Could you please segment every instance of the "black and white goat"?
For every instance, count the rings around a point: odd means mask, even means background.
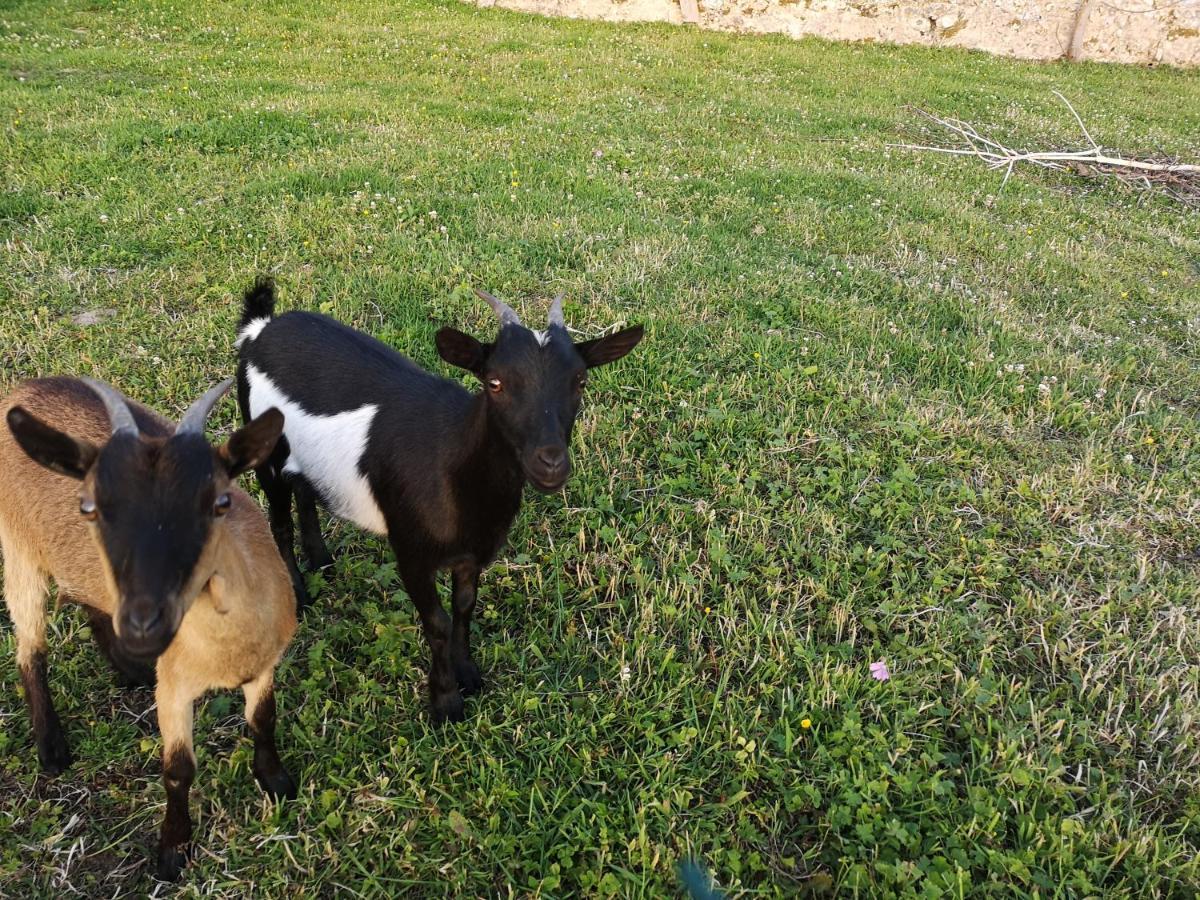
[[[499,335],[489,344],[449,327],[440,330],[435,339],[441,358],[478,376],[484,389],[473,395],[454,381],[431,374],[381,342],[322,315],[295,311],[274,318],[274,286],[262,279],[246,293],[237,344],[239,401],[246,421],[274,406],[285,414],[284,436],[267,462],[256,470],[268,501],[272,529],[300,597],[308,600],[293,551],[292,496],[296,497],[302,542],[310,565],[320,568],[332,562],[319,530],[316,505],[390,540],[404,585],[419,613],[432,658],[429,676],[430,704],[435,722],[463,719],[463,697],[482,688],[481,674],[471,655],[469,630],[480,574],[503,546],[527,481],[545,493],[560,489],[570,473],[568,445],[589,370],[627,355],[644,336],[641,325],[576,345],[567,334],[559,295],[552,304],[546,329],[528,330],[506,303],[478,290],[500,318]],[[452,570],[452,620],[437,595],[436,575],[444,567]]]

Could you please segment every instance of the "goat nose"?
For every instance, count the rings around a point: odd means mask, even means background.
[[[125,617],[125,622],[129,632],[129,636],[135,639],[144,639],[159,629],[163,621],[163,609],[156,605],[142,609],[130,609]]]
[[[540,464],[549,469],[557,469],[561,467],[565,461],[566,457],[566,452],[564,448],[552,446],[539,448],[536,452],[536,458]]]

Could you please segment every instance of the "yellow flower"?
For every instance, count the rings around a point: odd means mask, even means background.
[[[811,726],[811,720],[807,718],[802,719],[800,724],[802,729],[809,729]]]
[[[706,606],[704,609],[705,614],[710,614],[711,612],[711,607]]]

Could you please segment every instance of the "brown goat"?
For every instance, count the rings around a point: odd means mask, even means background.
[[[289,575],[258,505],[232,481],[267,458],[283,430],[283,414],[272,408],[242,428],[217,450],[204,437],[204,420],[231,382],[220,384],[195,403],[178,426],[100,383],[65,377],[25,381],[0,403],[9,427],[0,431],[0,547],[4,560],[4,597],[14,625],[17,657],[41,764],[46,773],[58,773],[72,762],[68,744],[49,696],[45,658],[46,600],[49,580],[56,582],[60,599],[88,607],[95,639],[118,672],[136,681],[154,671],[167,807],[161,831],[157,873],[172,881],[186,860],[184,846],[192,837],[187,794],[194,776],[193,702],[209,689],[242,687],[254,743],[254,774],[271,797],[295,797],[296,785],[280,761],[275,744],[274,670],[296,627],[295,600]]]

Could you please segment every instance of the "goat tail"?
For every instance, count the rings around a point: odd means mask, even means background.
[[[238,329],[243,329],[253,321],[273,318],[275,305],[275,285],[273,279],[269,276],[263,275],[258,277],[250,288],[246,290],[243,299],[243,310]]]

